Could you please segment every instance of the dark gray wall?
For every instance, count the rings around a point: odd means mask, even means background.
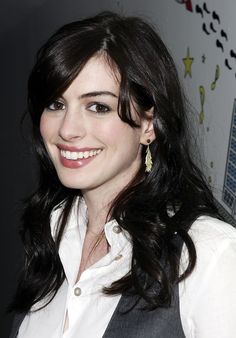
[[[1,289],[0,297],[1,301],[0,326],[0,337],[7,337],[8,328],[11,316],[5,316],[5,309],[10,300],[15,286],[16,278],[20,260],[21,250],[20,242],[17,233],[17,228],[19,224],[19,216],[22,208],[21,201],[23,197],[30,191],[33,186],[33,179],[32,160],[26,145],[21,136],[20,125],[20,118],[24,110],[25,105],[26,85],[26,78],[29,71],[29,53],[26,39],[28,31],[25,21],[14,25],[1,32],[0,38],[1,54],[0,52],[1,82],[1,131],[0,135],[1,151],[1,164],[0,168],[1,172],[0,178],[1,182],[1,216],[0,239],[1,273]]]

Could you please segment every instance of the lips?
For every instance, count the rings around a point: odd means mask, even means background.
[[[60,161],[61,163],[64,167],[74,169],[82,167],[86,165],[90,162],[98,155],[102,152],[102,148],[80,148],[70,147],[66,145],[58,145],[58,146],[60,153]]]

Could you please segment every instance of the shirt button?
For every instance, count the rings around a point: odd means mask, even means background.
[[[119,234],[122,230],[120,226],[117,225],[113,227],[113,232],[117,234]]]
[[[123,256],[124,255],[120,254],[118,255],[113,259],[116,261],[120,260]]]
[[[74,290],[74,295],[76,296],[80,296],[81,294],[81,289],[78,287],[77,286]]]

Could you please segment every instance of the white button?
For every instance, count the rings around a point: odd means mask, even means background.
[[[81,289],[78,287],[77,286],[74,290],[74,295],[76,296],[80,296],[81,294]]]
[[[124,255],[120,254],[118,255],[113,259],[117,261],[121,259],[123,256]]]
[[[117,234],[121,232],[122,230],[120,226],[116,225],[113,227],[113,232]]]

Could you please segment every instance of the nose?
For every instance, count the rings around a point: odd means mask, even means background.
[[[72,141],[75,139],[84,137],[86,133],[85,123],[84,119],[83,114],[80,113],[78,109],[71,108],[67,108],[67,110],[64,115],[59,129],[59,135],[63,140],[68,141]]]

